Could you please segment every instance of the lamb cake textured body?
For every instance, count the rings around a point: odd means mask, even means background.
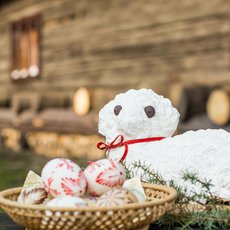
[[[190,193],[195,192],[202,192],[202,187],[198,184],[194,184],[183,180],[182,176],[185,171],[197,174],[199,178],[211,180],[212,185],[210,189],[213,195],[225,199],[230,200],[230,133],[220,129],[213,130],[209,129],[208,130],[190,131],[180,135],[172,136],[176,129],[179,121],[179,113],[172,105],[170,101],[162,96],[158,95],[151,90],[144,89],[138,90],[130,90],[125,93],[117,95],[114,100],[111,101],[102,108],[99,114],[99,131],[106,139],[107,150],[109,149],[109,157],[118,161],[124,158],[124,153],[126,153],[125,158],[125,162],[128,166],[135,162],[139,161],[151,165],[151,169],[159,174],[166,180],[172,180],[184,188]],[[161,141],[154,141],[149,139],[160,137]],[[134,145],[133,140],[139,140]]]

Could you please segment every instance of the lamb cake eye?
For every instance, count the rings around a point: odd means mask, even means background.
[[[152,118],[155,114],[155,110],[153,106],[146,106],[144,109],[145,112],[148,118]]]
[[[114,107],[114,113],[117,117],[122,109],[122,106],[120,105],[118,105]]]

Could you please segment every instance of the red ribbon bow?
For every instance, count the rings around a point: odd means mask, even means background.
[[[141,143],[155,141],[159,141],[165,138],[166,137],[154,137],[139,139],[124,141],[124,137],[122,135],[118,135],[112,142],[107,144],[103,142],[99,142],[97,145],[97,148],[101,150],[105,150],[106,148],[106,151],[110,151],[110,149],[115,149],[115,148],[124,146],[125,148],[125,150],[120,160],[120,162],[124,160],[127,156],[128,152],[128,145],[130,144]]]

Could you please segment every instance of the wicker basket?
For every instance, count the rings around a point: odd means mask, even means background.
[[[95,230],[104,229],[114,230],[121,229],[148,229],[149,224],[157,220],[171,208],[175,201],[177,194],[174,189],[165,186],[142,183],[148,200],[144,203],[128,204],[128,205],[110,208],[97,207],[73,208],[52,208],[41,205],[23,205],[15,201],[20,193],[21,188],[14,188],[0,192],[0,205],[16,223],[26,227],[26,229],[59,229],[64,230],[85,229],[89,230],[97,229]]]

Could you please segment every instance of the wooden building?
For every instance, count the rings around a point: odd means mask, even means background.
[[[155,91],[171,98],[178,107],[185,88],[199,89],[198,98],[195,103],[205,96],[207,102],[207,90],[217,86],[230,86],[230,0],[88,0],[56,0],[52,1],[38,0],[0,0],[0,129],[8,127],[20,129],[22,133],[43,131],[48,132],[87,135],[97,134],[97,114],[101,107],[117,93],[125,91],[130,88],[151,88]],[[73,94],[81,87],[85,87],[89,90],[90,98],[90,112],[85,116],[76,115],[72,110]],[[188,109],[187,101],[181,108],[184,121],[193,114],[206,111],[204,107],[200,110]],[[208,120],[204,118],[207,126],[211,125]],[[193,97],[195,90],[188,94]],[[194,107],[193,99],[189,99]]]

